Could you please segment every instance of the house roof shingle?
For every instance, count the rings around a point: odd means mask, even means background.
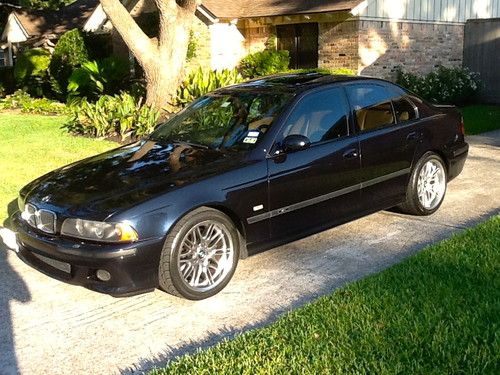
[[[15,10],[14,13],[21,24],[30,37],[52,34],[60,34],[72,29],[82,27],[99,4],[99,0],[77,0],[76,2],[57,11],[35,10]]]
[[[362,0],[237,0],[203,0],[203,6],[218,18],[232,19],[237,18],[249,18],[269,16],[341,11],[350,10],[359,4]],[[30,37],[54,34],[61,34],[73,28],[82,28],[99,4],[99,0],[77,0],[76,2],[57,11],[20,9],[13,12]]]
[[[203,5],[218,18],[250,18],[281,15],[290,15],[310,13],[341,11],[349,11],[361,3],[361,0],[236,0],[203,0]]]

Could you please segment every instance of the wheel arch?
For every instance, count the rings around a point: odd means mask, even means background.
[[[450,163],[445,153],[441,150],[434,148],[425,148],[414,160],[412,166],[412,170],[413,170],[421,159],[428,153],[433,153],[437,155],[443,160],[445,168],[446,168],[446,173],[447,177],[449,175]]]
[[[246,245],[246,230],[242,220],[240,218],[235,212],[226,206],[218,204],[206,204],[200,207],[205,207],[214,209],[219,211],[223,213],[229,217],[235,226],[237,230],[239,235],[240,249],[240,259],[244,259],[248,257],[248,253]]]
[[[239,238],[240,252],[240,259],[246,259],[248,256],[248,252],[246,244],[246,229],[243,222],[237,214],[233,210],[226,206],[216,202],[210,203],[206,203],[200,204],[190,208],[184,211],[178,211],[176,215],[174,215],[175,219],[169,222],[168,226],[169,228],[167,233],[165,233],[165,238],[168,234],[182,218],[197,210],[205,208],[209,208],[221,212],[227,216],[231,221],[237,230]]]
[[[431,152],[437,155],[443,160],[445,168],[446,168],[446,178],[449,175],[450,163],[446,155],[443,151],[436,149],[432,149],[426,152]],[[422,155],[423,156],[425,153]]]

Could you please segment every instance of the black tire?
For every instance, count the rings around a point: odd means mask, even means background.
[[[402,212],[419,216],[427,216],[436,212],[440,207],[446,194],[447,180],[447,174],[446,165],[440,156],[432,152],[428,152],[422,156],[413,169],[407,188],[406,197],[405,202],[398,206]],[[444,190],[438,203],[429,208],[424,207],[418,196],[418,182],[419,176],[423,168],[429,161],[439,163],[443,169],[444,173]]]
[[[161,289],[170,294],[192,300],[200,300],[208,298],[220,292],[230,281],[236,269],[240,254],[240,237],[237,229],[230,218],[220,211],[206,207],[201,207],[187,214],[175,225],[166,238],[161,255],[159,266],[159,284]],[[227,269],[215,285],[207,290],[201,290],[190,285],[181,274],[180,256],[186,256],[181,254],[181,248],[182,242],[189,234],[192,229],[207,222],[212,222],[219,226],[220,229],[226,230],[225,234],[232,245],[232,258],[225,262],[231,269]],[[193,258],[188,258],[189,263],[196,259],[193,254]],[[203,262],[203,260],[198,260],[198,262]]]

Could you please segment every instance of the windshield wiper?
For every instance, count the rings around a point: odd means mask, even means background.
[[[207,149],[211,149],[211,147],[203,144],[187,141],[176,139],[172,139],[167,136],[157,136],[148,138],[152,141],[161,142],[165,142],[182,144],[195,148]]]

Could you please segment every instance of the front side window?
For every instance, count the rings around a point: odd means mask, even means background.
[[[391,101],[391,95],[383,86],[366,84],[349,85],[346,88],[351,104],[354,109],[357,126],[358,131],[363,132],[369,131],[393,125],[396,123]]]
[[[172,118],[162,125],[151,135],[151,139],[158,141],[163,140],[185,142],[215,149],[234,150],[246,150],[253,149],[258,142],[273,124],[278,115],[282,112],[287,103],[291,100],[293,94],[281,93],[274,94],[268,93],[233,92],[235,93],[214,94],[203,97]]]
[[[285,125],[283,133],[283,138],[289,135],[301,135],[305,136],[313,143],[317,143],[331,140],[343,137],[348,135],[347,104],[344,93],[343,88],[334,88],[332,89],[324,90],[310,94],[301,99],[288,118]]]

